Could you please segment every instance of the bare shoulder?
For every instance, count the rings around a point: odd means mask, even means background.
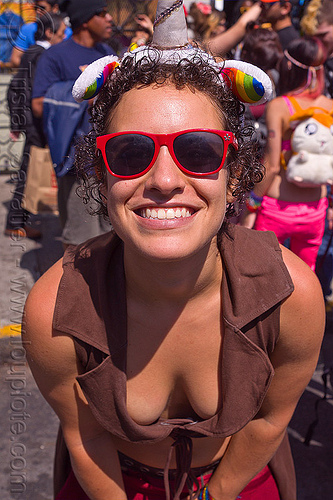
[[[32,288],[28,296],[26,307],[27,314],[31,312],[35,313],[44,314],[53,313],[53,311],[58,291],[59,284],[63,273],[62,266],[62,259],[60,259],[49,269],[39,279]]]
[[[297,350],[310,351],[314,349],[317,350],[320,346],[325,326],[325,310],[322,290],[318,279],[313,271],[300,259],[285,247],[281,246],[284,261],[287,267],[294,284],[294,291],[284,302],[281,308],[281,330],[280,334],[281,338]]]
[[[62,259],[57,262],[35,283],[28,296],[25,307],[25,321],[28,322],[29,330],[27,333],[31,333],[30,327],[42,323],[44,329],[45,328],[51,326],[52,322],[54,309],[59,285],[63,273],[62,266]]]
[[[329,111],[331,111],[333,107],[333,100],[323,95],[321,95],[315,100],[315,104],[328,110]]]
[[[271,112],[275,112],[279,114],[277,115],[285,114],[286,111],[288,111],[288,107],[283,97],[279,96],[268,102],[267,107],[267,113]]]
[[[275,134],[283,128],[286,128],[286,124],[289,120],[289,116],[290,116],[287,104],[282,97],[277,97],[271,101],[267,104],[266,113],[266,119],[267,125],[269,130],[275,130]]]
[[[73,340],[69,336],[63,335],[54,335],[52,329],[53,316],[59,285],[62,275],[62,259],[53,266],[36,282],[29,295],[25,306],[23,336],[27,352],[27,359],[34,376],[43,394],[54,384],[56,379],[60,380],[67,376],[72,376],[76,368],[76,360]]]

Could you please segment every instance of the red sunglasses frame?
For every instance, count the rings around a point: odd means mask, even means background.
[[[238,151],[238,144],[237,140],[232,132],[213,129],[189,129],[169,134],[154,134],[138,131],[127,131],[103,135],[96,138],[97,149],[101,151],[104,162],[110,174],[115,177],[123,179],[131,179],[140,177],[146,174],[153,166],[158,156],[161,146],[167,146],[170,154],[173,160],[181,171],[191,176],[200,177],[211,175],[217,173],[223,167],[227,154],[228,146],[231,145]],[[218,168],[211,172],[197,173],[192,172],[181,165],[176,156],[173,149],[173,143],[176,137],[190,132],[209,132],[217,135],[223,139],[224,147],[223,157]],[[110,138],[127,134],[133,134],[142,135],[150,138],[153,140],[155,147],[154,155],[148,166],[140,173],[129,176],[124,176],[113,173],[107,161],[106,152],[106,144]]]

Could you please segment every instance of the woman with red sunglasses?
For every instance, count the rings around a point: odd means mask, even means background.
[[[182,14],[181,2],[159,2],[152,47],[136,49],[119,63],[113,58],[97,61],[83,73],[73,90],[77,99],[97,95],[92,108],[92,129],[78,150],[76,163],[87,184],[86,195],[99,199],[101,211],[111,219],[113,231],[66,251],[64,258],[46,273],[32,290],[26,305],[25,332],[28,360],[41,391],[59,417],[61,426],[56,450],[56,500],[160,500],[164,499],[271,500],[296,500],[295,481],[286,428],[299,398],[315,368],[325,319],[319,284],[306,265],[286,250],[282,254],[274,235],[232,226],[225,217],[232,212],[232,203],[262,177],[262,169],[253,152],[251,143],[242,139],[240,94],[256,97],[265,88],[231,60],[220,65],[201,50],[189,46],[183,38],[167,38]],[[233,87],[231,75],[239,75],[234,81],[252,81],[252,87]]]

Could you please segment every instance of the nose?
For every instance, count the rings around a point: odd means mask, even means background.
[[[106,21],[108,22],[112,22],[113,19],[110,13],[107,13],[105,17]]]
[[[167,146],[161,146],[159,152],[158,156],[154,164],[148,173],[148,177],[146,183],[146,189],[157,191],[164,195],[168,195],[181,192],[184,190],[186,181],[185,175],[178,167],[173,160]]]

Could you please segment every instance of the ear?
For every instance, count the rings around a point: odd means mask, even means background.
[[[84,100],[88,100],[95,97],[104,85],[108,76],[112,73],[119,64],[119,59],[115,56],[105,56],[95,61],[89,65],[87,67],[81,74],[74,84],[72,91],[72,95],[77,102],[81,102]]]
[[[272,82],[268,75],[263,71],[257,67],[249,63],[243,61],[231,60],[225,60],[224,62],[218,63],[220,70],[220,77],[238,99],[244,103],[249,104],[261,104],[271,100],[273,93]]]
[[[289,2],[283,2],[285,3],[281,4],[281,13],[284,17],[285,16],[289,15],[292,9],[292,4]]]
[[[55,33],[53,32],[51,28],[47,28],[45,31],[45,37],[47,41],[51,41],[51,40]]]
[[[103,189],[105,185],[105,189],[106,187],[106,179],[107,177],[105,173],[106,168],[104,162],[101,152],[96,146],[95,153],[96,156],[99,160],[98,164],[95,164],[94,169],[94,171],[95,175],[99,182],[103,183]]]
[[[239,182],[237,178],[239,173],[241,173],[241,167],[237,161],[238,160],[234,160],[237,162],[237,167],[234,163],[233,168],[233,175],[231,179],[230,170],[228,170],[227,188],[226,191],[226,202],[229,203],[233,203],[237,200],[233,194],[234,189],[235,189]]]

